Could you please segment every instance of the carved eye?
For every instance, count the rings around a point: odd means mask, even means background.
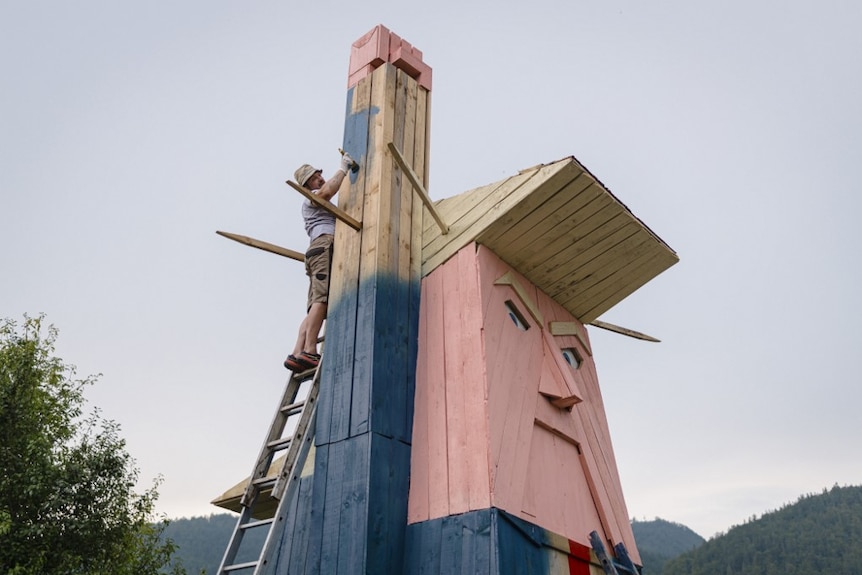
[[[521,331],[525,331],[529,329],[529,325],[523,315],[514,304],[511,300],[507,300],[505,303],[507,310],[508,315],[513,322]]]
[[[578,369],[581,364],[582,360],[581,356],[575,349],[571,348],[566,348],[561,350],[564,358],[569,365],[573,367],[573,369]]]

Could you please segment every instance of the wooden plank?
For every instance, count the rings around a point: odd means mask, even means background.
[[[630,275],[627,280],[606,284],[604,292],[598,293],[595,299],[584,302],[584,307],[593,306],[581,315],[588,322],[593,322],[614,305],[631,294],[642,286],[678,261],[675,256],[667,253],[659,253],[637,263],[637,265],[627,270]],[[600,303],[593,304],[596,300]]]
[[[242,235],[221,231],[216,231],[216,233],[222,236],[246,245],[272,253],[293,259],[297,261],[304,262],[304,254],[290,249]]]
[[[427,275],[431,269],[444,262],[462,247],[472,242],[487,225],[512,202],[511,195],[518,199],[533,190],[529,183],[533,177],[538,181],[543,179],[536,175],[539,171],[511,177],[496,186],[490,187],[493,192],[480,196],[475,193],[468,193],[463,200],[472,203],[468,210],[460,211],[457,203],[438,204],[441,216],[449,226],[449,233],[444,236],[431,230],[423,236],[423,275]]]
[[[377,330],[383,320],[376,318],[379,301],[386,301],[391,308],[391,303],[377,291],[391,288],[391,284],[380,284],[384,275],[392,275],[393,254],[389,248],[392,235],[391,223],[392,195],[392,163],[386,156],[385,145],[393,137],[395,109],[395,68],[387,63],[373,72],[374,83],[372,87],[371,105],[378,110],[369,129],[369,151],[368,168],[371,175],[367,183],[363,210],[364,218],[361,251],[359,255],[360,267],[356,314],[357,320],[357,334],[354,361],[353,383],[348,434],[352,437],[370,431],[375,410],[372,406],[374,389],[375,350],[385,353],[377,340]]]
[[[431,399],[429,392],[428,370],[429,366],[428,339],[428,305],[427,284],[423,284],[418,323],[418,332],[419,348],[416,364],[415,403],[413,425],[409,494],[408,505],[408,524],[416,523],[430,519],[429,504],[429,486],[431,481],[429,439],[429,414]],[[438,363],[439,359],[435,357],[434,361]]]
[[[415,574],[430,575],[442,573],[440,569],[442,528],[443,524],[442,519],[436,519],[407,526],[407,556],[405,562],[405,575]]]
[[[340,496],[333,498],[327,493],[330,504],[339,507],[339,512],[330,515],[330,521],[335,521],[337,516],[337,523],[331,523],[333,531],[338,534],[323,544],[331,546],[331,553],[323,556],[331,560],[322,562],[320,573],[358,573],[363,571],[359,566],[366,565],[368,548],[370,521],[369,496],[371,471],[370,448],[372,434],[364,434],[335,444],[336,452],[341,456],[338,461],[344,466],[337,476],[330,475],[340,486]]]
[[[616,293],[629,289],[633,290],[643,284],[637,278],[653,275],[653,270],[665,269],[665,254],[653,252],[652,245],[631,243],[625,246],[619,246],[613,250],[625,251],[625,255],[620,257],[614,265],[609,264],[595,270],[555,298],[565,306],[569,302],[576,302],[581,309],[590,310],[609,299],[620,300],[613,297]]]
[[[466,302],[461,299],[458,260],[453,260],[441,268],[443,275],[443,318],[445,330],[444,335],[444,367],[446,390],[446,421],[447,437],[449,514],[469,512],[468,469],[467,463],[471,455],[467,448],[467,437],[470,431],[465,410],[464,371],[465,355],[464,351],[467,335],[461,332],[461,315]]]
[[[423,282],[426,289],[421,305],[427,314],[427,336],[420,346],[419,353],[424,355],[426,359],[425,384],[427,388],[428,404],[427,428],[428,432],[428,518],[434,518],[449,515],[449,476],[447,451],[448,433],[446,416],[447,390],[444,366],[446,361],[445,348],[446,325],[444,319],[443,285],[444,269],[425,277]]]
[[[442,235],[448,234],[449,228],[440,215],[418,176],[408,162],[406,161],[396,145],[390,142],[388,146],[396,162],[412,185],[417,195],[423,203],[425,208],[429,213],[437,224]]]
[[[285,181],[291,187],[302,195],[311,202],[322,208],[357,231],[361,229],[361,223],[347,213],[328,201],[318,196],[305,188],[290,180]]]
[[[372,432],[366,435],[370,438],[369,453],[364,456],[369,462],[369,474],[367,516],[365,523],[369,526],[367,534],[367,554],[363,573],[391,573],[399,571],[404,563],[405,541],[405,529],[407,513],[407,495],[409,478],[410,446],[398,440]],[[338,572],[351,572],[347,570]]]
[[[309,543],[307,547],[308,558],[306,562],[306,573],[319,573],[323,552],[323,540],[325,528],[325,520],[327,511],[328,497],[327,493],[329,469],[330,444],[316,446],[315,457],[315,472],[312,478],[313,483],[312,490],[314,495],[311,504],[309,535]]]
[[[634,338],[652,342],[660,342],[660,340],[646,334],[634,330],[598,320],[594,320],[589,324],[597,327]]]
[[[542,187],[543,193],[533,193],[519,206],[517,211],[502,217],[482,236],[481,241],[498,249],[504,249],[511,244],[525,244],[538,234],[547,229],[553,229],[567,218],[579,206],[584,204],[597,193],[592,191],[595,181],[587,172],[560,171],[561,178],[551,178]]]
[[[563,305],[573,297],[577,297],[616,272],[650,251],[654,247],[642,233],[636,233],[619,242],[604,252],[603,256],[584,263],[566,277],[567,288],[560,290],[554,290],[548,294]]]
[[[330,339],[324,350],[328,360],[323,362],[315,441],[316,446],[344,438],[348,435],[356,336],[356,305],[359,277],[359,255],[361,248],[361,235],[345,224],[337,220],[335,235],[328,312],[326,326]],[[349,186],[343,184],[338,196],[341,209],[361,220],[364,205],[365,183],[369,175],[365,160],[368,156],[368,132],[372,114],[371,93],[374,77],[369,75],[348,91],[347,112],[345,123],[344,148],[351,156],[361,160],[358,173],[349,175]]]
[[[545,284],[553,284],[569,276],[576,270],[591,262],[595,265],[607,261],[612,257],[609,252],[613,247],[632,237],[642,233],[642,228],[625,214],[617,212],[610,219],[606,219],[608,212],[614,213],[613,206],[609,206],[606,211],[597,214],[582,226],[577,232],[572,234],[566,241],[561,240],[550,246],[547,252],[548,257],[537,260],[525,268],[525,273],[531,277],[538,278]]]
[[[498,254],[515,267],[528,275],[539,262],[553,257],[606,223],[617,211],[610,197],[606,194],[598,193],[598,186],[590,186],[567,204],[561,211],[570,214],[559,224],[539,227],[539,232],[527,237],[525,243],[511,244],[507,250],[499,250]],[[561,263],[571,265],[571,261]]]

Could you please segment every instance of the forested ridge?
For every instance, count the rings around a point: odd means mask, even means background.
[[[732,528],[725,534],[715,537],[695,550],[684,554],[667,563],[661,575],[710,575],[730,573],[734,575],[812,575],[819,574],[840,575],[859,575],[862,571],[862,486],[843,487],[835,486],[821,493],[801,496],[796,502]]]
[[[686,526],[659,518],[649,521],[633,521],[632,527],[644,567],[644,575],[711,575],[731,573],[735,575],[814,575],[827,573],[831,575],[859,575],[862,571],[862,497],[862,486],[846,487],[836,486],[819,494],[805,495],[775,511],[768,512],[707,541]],[[223,513],[204,517],[171,520],[163,535],[172,539],[178,548],[175,556],[191,575],[215,574],[236,520],[236,515]]]

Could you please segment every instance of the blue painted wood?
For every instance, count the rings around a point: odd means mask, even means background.
[[[372,433],[371,437],[370,470],[370,478],[368,488],[368,535],[366,569],[366,573],[396,573],[403,563],[406,535],[407,513],[407,494],[409,478],[405,471],[410,469],[410,446],[397,440]]]
[[[530,528],[542,529],[529,524],[521,525],[514,523],[508,514],[497,513],[497,552],[499,559],[499,575],[519,575],[525,573],[548,573],[550,568],[549,563],[549,551],[540,542],[540,537]]]
[[[293,546],[290,554],[286,556],[289,567],[288,571],[283,570],[279,573],[295,573],[300,574],[305,572],[305,568],[311,523],[310,518],[312,505],[313,483],[313,476],[301,478],[297,496],[298,501],[295,511],[295,519],[292,531]]]
[[[312,491],[311,514],[308,533],[307,558],[304,573],[311,575],[320,573],[321,556],[323,552],[324,515],[326,499],[326,491],[329,468],[329,460],[330,446],[327,444],[316,447],[314,475],[312,477]]]
[[[440,518],[407,526],[408,537],[406,545],[405,560],[403,572],[407,575],[423,575],[480,574],[497,575],[492,569],[497,562],[494,556],[496,545],[494,541],[495,535],[493,526],[496,518],[495,509],[485,509],[468,513]]]

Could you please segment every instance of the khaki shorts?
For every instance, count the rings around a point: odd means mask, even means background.
[[[314,239],[310,244],[305,256],[306,272],[310,279],[308,294],[307,309],[310,309],[313,303],[328,303],[328,297],[330,278],[332,249],[334,236],[329,234],[324,234]]]

